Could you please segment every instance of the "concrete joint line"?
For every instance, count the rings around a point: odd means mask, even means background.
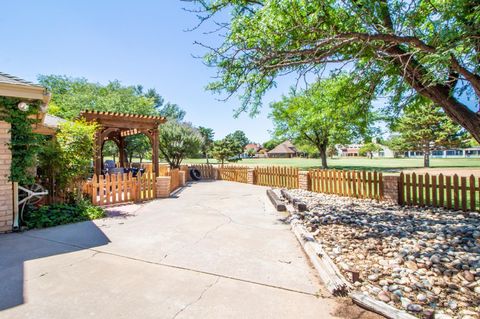
[[[35,239],[38,239],[63,245],[82,249],[91,251],[97,253],[88,258],[92,258],[98,254],[103,254],[116,257],[149,264],[170,268],[208,275],[216,277],[228,279],[236,281],[255,285],[275,289],[316,297],[320,297],[318,293],[313,293],[290,288],[263,283],[241,278],[200,270],[176,265],[166,263],[147,260],[128,256],[110,252],[100,250],[92,248],[85,247],[81,245],[73,244],[35,236],[23,234],[23,236]]]

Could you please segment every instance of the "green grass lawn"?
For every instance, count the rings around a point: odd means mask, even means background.
[[[396,172],[405,169],[419,168],[423,167],[423,159],[397,158],[378,158],[370,159],[359,157],[361,158],[338,158],[328,159],[328,164],[330,168],[343,169],[375,170],[389,172]],[[292,159],[271,158],[266,158],[264,159],[244,159],[233,164],[239,165],[252,166],[264,166],[268,165],[287,166],[294,166],[302,169],[317,168],[321,167],[321,159],[291,158]],[[452,158],[450,159],[431,159],[431,167],[436,168],[467,168],[471,167],[480,168],[480,158]],[[184,164],[203,164],[207,162],[203,159],[185,159]],[[218,163],[214,160],[210,160],[210,163]]]

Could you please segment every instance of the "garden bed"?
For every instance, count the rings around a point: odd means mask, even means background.
[[[421,317],[429,317],[434,313],[436,318],[460,318],[465,319],[480,318],[480,213],[472,213],[450,212],[443,209],[404,207],[383,202],[360,200],[299,190],[291,190],[290,193],[307,204],[309,211],[295,213],[305,226],[322,245],[326,252],[347,278],[352,278],[351,271],[358,272],[361,280],[352,283],[356,289],[377,299]]]

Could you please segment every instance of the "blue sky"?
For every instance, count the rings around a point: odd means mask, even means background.
[[[243,129],[251,140],[261,142],[268,140],[272,124],[268,117],[268,103],[280,97],[282,93],[287,93],[289,86],[295,84],[293,79],[282,80],[278,87],[268,93],[260,115],[252,119],[244,113],[238,119],[233,118],[233,111],[240,103],[235,97],[227,102],[216,101],[218,97],[204,90],[216,70],[204,66],[201,60],[191,57],[202,53],[201,48],[192,44],[196,40],[212,44],[219,40],[216,35],[204,35],[202,31],[184,32],[197,23],[196,16],[181,9],[186,5],[178,0],[166,0],[160,1],[148,0],[134,1],[110,0],[56,1],[17,0],[2,2],[2,14],[0,18],[0,70],[35,82],[37,74],[56,74],[87,78],[91,81],[103,83],[116,79],[127,85],[140,84],[147,88],[154,87],[167,100],[178,104],[187,111],[186,119],[194,124],[213,128],[218,139],[237,129]]]

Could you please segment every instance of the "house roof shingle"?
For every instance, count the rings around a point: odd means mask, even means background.
[[[290,154],[294,154],[296,153],[296,149],[294,145],[289,141],[288,140],[278,145],[267,153],[270,154],[286,154],[284,153]]]
[[[0,72],[0,83],[4,83],[18,85],[36,87],[41,87],[41,86],[17,77],[6,73]]]

